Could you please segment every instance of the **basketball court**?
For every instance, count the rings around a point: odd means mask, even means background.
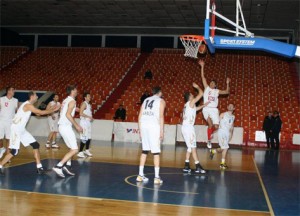
[[[73,160],[72,165],[77,176],[68,176],[64,179],[57,177],[55,173],[50,170],[44,175],[36,175],[35,170],[35,164],[32,158],[30,149],[21,149],[20,154],[5,171],[5,176],[0,176],[1,200],[1,205],[5,215],[14,212],[29,212],[21,215],[30,215],[34,212],[42,211],[45,215],[50,214],[54,210],[48,206],[57,205],[58,201],[65,203],[64,207],[56,208],[56,213],[69,215],[73,214],[68,210],[77,209],[77,205],[84,205],[78,212],[85,214],[92,210],[95,214],[116,215],[128,215],[131,211],[138,215],[170,215],[167,212],[177,215],[200,215],[204,214],[219,215],[297,215],[299,211],[299,196],[297,192],[299,188],[299,152],[283,151],[231,149],[228,154],[230,170],[220,171],[218,165],[218,156],[213,160],[209,159],[207,149],[202,147],[198,149],[201,164],[208,170],[207,174],[183,174],[181,170],[185,150],[184,146],[168,147],[163,148],[161,175],[164,180],[163,185],[154,185],[152,181],[145,183],[137,183],[135,179],[137,175],[140,149],[139,144],[93,141],[93,147],[94,157],[90,158]],[[64,148],[57,150],[51,150],[41,149],[42,161],[43,165],[49,169],[53,167],[66,149]],[[151,159],[145,169],[146,175],[151,181],[154,177]],[[108,211],[113,206],[114,212]],[[136,213],[136,207],[140,212]],[[43,200],[42,204],[39,200]]]

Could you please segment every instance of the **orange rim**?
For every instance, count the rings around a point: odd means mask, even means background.
[[[200,41],[204,41],[205,42],[204,36],[198,35],[181,35],[180,38],[184,40]]]

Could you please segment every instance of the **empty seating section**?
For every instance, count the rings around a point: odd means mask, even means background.
[[[17,47],[1,46],[0,49],[0,67],[2,68],[8,65],[13,62],[22,55],[28,51],[28,48],[26,47]]]
[[[250,140],[254,140],[255,131],[262,129],[263,120],[268,110],[279,110],[283,122],[282,135],[285,140],[285,132],[300,131],[299,124],[300,114],[299,103],[297,99],[289,69],[289,63],[285,59],[281,60],[276,57],[246,52],[221,52],[213,56],[208,55],[205,59],[205,73],[208,83],[213,79],[217,80],[219,89],[226,89],[226,77],[231,77],[231,94],[227,96],[220,96],[219,101],[219,111],[223,113],[230,102],[236,104],[236,121],[235,126],[239,126],[244,127],[245,131]],[[151,91],[151,88],[156,85],[160,85],[163,90],[163,96],[167,104],[165,115],[165,119],[166,123],[177,124],[181,122],[181,114],[184,103],[183,96],[184,91],[188,90],[194,92],[192,88],[192,82],[197,82],[203,90],[200,72],[200,67],[195,60],[187,59],[183,56],[183,50],[161,49],[155,49],[147,60],[142,69],[126,91],[106,116],[107,119],[112,117],[119,104],[123,104],[127,110],[127,121],[137,121],[140,105],[138,104],[141,96],[145,90]],[[149,69],[153,72],[153,81],[143,80],[144,72]],[[202,113],[198,113],[196,120],[196,124],[205,124]]]
[[[39,48],[38,50],[27,56],[18,63],[3,73],[4,84],[14,85],[18,89],[28,89],[54,91],[60,95],[61,99],[66,97],[66,86],[70,84],[77,84],[79,92],[78,100],[78,104],[82,102],[82,95],[85,91],[89,91],[92,96],[92,105],[94,112],[116,87],[123,78],[139,54],[139,49],[126,49],[104,48]]]
[[[293,77],[290,71],[290,63],[284,59],[259,53],[239,52],[232,52],[224,51],[212,56],[208,54],[205,58],[205,73],[208,83],[213,79],[217,80],[219,89],[226,89],[226,76],[231,78],[231,93],[227,96],[219,96],[219,108],[220,112],[226,111],[226,106],[230,103],[234,103],[236,107],[236,119],[235,126],[242,126],[245,130],[245,137],[253,142],[256,130],[261,130],[264,117],[269,110],[279,110],[283,123],[282,140],[290,140],[292,132],[300,133],[300,112],[299,103],[293,83]],[[29,54],[10,67],[4,68],[0,74],[0,89],[8,85],[12,85],[19,89],[29,90],[28,89],[52,91],[56,92],[60,95],[61,99],[66,97],[65,87],[69,84],[77,84],[79,92],[78,103],[83,101],[81,96],[84,91],[90,91],[92,95],[92,105],[94,112],[118,85],[139,55],[140,49],[94,48],[40,48]],[[137,122],[140,106],[140,98],[145,90],[151,91],[152,87],[158,85],[162,87],[164,98],[167,104],[165,115],[165,122],[169,124],[179,124],[181,120],[181,115],[184,104],[183,93],[189,91],[195,93],[192,87],[192,83],[197,82],[203,90],[200,72],[200,67],[195,60],[183,57],[183,50],[177,49],[155,49],[124,93],[104,117],[111,120],[119,104],[123,104],[127,111],[127,121]],[[1,47],[1,66],[5,59],[12,59],[13,53],[16,57],[28,49],[21,47],[17,48]],[[153,81],[144,80],[144,72],[149,69],[153,72]],[[206,125],[203,115],[199,113],[196,118],[196,124]]]

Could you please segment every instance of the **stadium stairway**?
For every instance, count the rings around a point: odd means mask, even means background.
[[[110,96],[99,110],[95,113],[94,118],[97,119],[102,119],[106,116],[104,115],[109,112],[114,103],[116,103],[118,98],[122,95],[127,88],[136,76],[149,56],[151,54],[145,53],[141,53],[137,60],[124,78],[119,85]]]

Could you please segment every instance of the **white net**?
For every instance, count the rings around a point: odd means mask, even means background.
[[[202,37],[198,36],[188,35],[184,35],[180,37],[180,39],[182,43],[185,48],[185,52],[184,56],[186,57],[197,58],[198,51],[200,46],[201,46],[203,40]]]

